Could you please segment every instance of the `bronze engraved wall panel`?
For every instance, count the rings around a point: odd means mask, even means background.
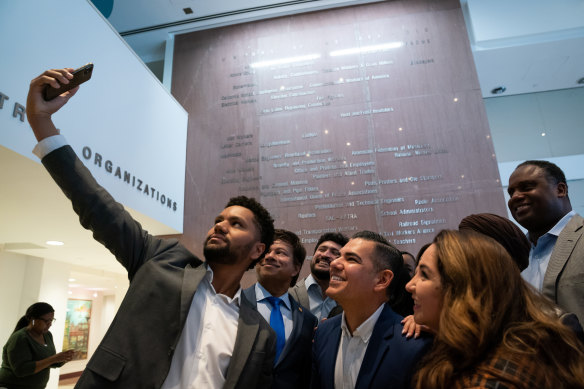
[[[184,34],[175,38],[172,92],[189,113],[184,241],[194,252],[201,253],[201,243],[213,219],[230,197],[241,194],[258,198],[274,216],[277,227],[292,230],[302,238],[310,255],[319,236],[326,231],[339,231],[349,235],[364,228],[379,232],[399,248],[415,253],[442,228],[456,228],[460,219],[471,213],[488,212],[506,215],[496,160],[459,2],[454,1],[395,1],[310,13]]]

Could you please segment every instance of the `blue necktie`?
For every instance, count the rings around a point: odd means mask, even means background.
[[[283,319],[280,309],[281,299],[276,297],[271,296],[267,298],[268,302],[272,305],[272,310],[270,316],[270,325],[276,333],[277,337],[276,350],[276,354],[274,364],[275,365],[284,347],[285,343],[285,331]]]

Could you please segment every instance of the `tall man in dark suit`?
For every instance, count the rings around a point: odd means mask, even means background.
[[[96,240],[104,244],[127,270],[130,281],[129,289],[107,333],[88,363],[75,388],[155,388],[174,389],[195,387],[208,388],[270,388],[276,337],[272,329],[241,293],[240,280],[244,272],[262,258],[273,239],[273,220],[267,211],[253,199],[242,197],[232,198],[217,218],[208,233],[204,245],[205,264],[177,241],[160,239],[149,234],[93,178],[55,127],[50,117],[76,93],[78,87],[48,102],[41,97],[45,85],[67,84],[72,77],[69,69],[48,70],[31,82],[27,103],[27,118],[39,143],[34,150],[56,182],[71,201],[83,227],[91,230]]]
[[[304,259],[306,252],[299,239],[292,231],[276,229],[274,235],[274,242],[265,256],[256,265],[256,270],[258,282],[243,292],[249,301],[257,305],[257,309],[267,321],[273,324],[278,336],[278,346],[275,363],[273,385],[273,389],[297,389],[309,387],[311,372],[311,352],[314,329],[317,324],[317,318],[306,309],[301,307],[296,300],[288,294],[288,288],[295,283]],[[279,302],[279,309],[282,319],[282,323],[278,324],[279,317],[276,307]]]
[[[344,313],[321,323],[316,331],[313,349],[313,365],[312,388],[334,389],[395,389],[408,388],[417,363],[430,346],[429,338],[407,339],[401,336],[402,328],[401,321],[403,317],[394,313],[387,302],[389,287],[395,273],[399,272],[404,263],[399,251],[378,234],[368,231],[356,233],[341,250],[341,256],[331,263],[331,275],[327,294],[337,300],[344,307]]]
[[[524,279],[566,311],[576,314],[580,322],[584,324],[584,219],[572,209],[568,193],[568,187],[564,173],[558,166],[550,162],[534,160],[521,163],[510,176],[508,190],[510,196],[508,206],[514,219],[528,231],[528,238],[532,245],[528,267],[521,273]]]
[[[303,306],[307,308],[320,320],[327,318],[332,310],[341,311],[336,302],[325,294],[326,289],[328,288],[330,276],[330,262],[340,256],[340,250],[348,241],[347,237],[340,233],[326,233],[321,235],[315,247],[315,251],[310,264],[311,274],[307,277],[298,281],[294,287],[290,288],[289,293]]]

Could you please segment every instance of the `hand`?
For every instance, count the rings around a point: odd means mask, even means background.
[[[74,68],[65,68],[63,69],[52,69],[46,71],[31,81],[28,94],[26,108],[27,119],[38,141],[50,136],[59,134],[58,131],[52,122],[51,116],[61,108],[78,91],[79,86],[49,101],[45,101],[43,95],[43,91],[47,84],[55,87],[59,87],[61,82],[63,84],[68,84],[69,80],[73,78],[71,72]]]
[[[61,363],[61,362],[65,363],[71,361],[74,355],[75,351],[74,349],[70,349],[61,352],[54,355],[55,361],[57,363]]]
[[[427,332],[433,332],[427,326],[423,325],[416,324],[413,315],[409,315],[403,319],[401,323],[405,326],[402,331],[402,335],[405,335],[407,339],[413,335],[415,339],[419,337],[422,331]]]

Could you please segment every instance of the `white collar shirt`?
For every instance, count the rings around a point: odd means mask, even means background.
[[[322,289],[314,278],[311,273],[305,280],[305,284],[307,291],[309,302],[309,308],[312,314],[316,316],[319,321],[327,317],[331,310],[337,305],[336,301],[328,297],[323,298],[322,293]]]
[[[525,281],[526,281],[541,292],[543,288],[543,282],[548,265],[554,248],[559,235],[571,219],[577,212],[572,211],[563,216],[555,226],[539,238],[536,245],[531,244],[531,247],[529,255],[529,265],[521,274]]]
[[[341,322],[341,337],[335,365],[334,384],[335,389],[354,389],[356,384],[360,368],[363,361],[372,332],[385,304],[381,304],[379,308],[351,334],[345,320],[345,314],[343,311]]]
[[[199,285],[192,301],[188,316],[171,363],[170,370],[161,389],[195,389],[202,388],[219,389],[224,386],[228,367],[234,348],[237,333],[241,290],[240,288],[233,298],[217,293],[212,285],[213,273],[211,269],[207,267],[207,272]]]
[[[270,318],[273,307],[266,298],[273,296],[258,282],[255,285],[255,291],[257,303],[257,310],[269,324],[270,322]],[[293,328],[293,322],[290,298],[287,292],[280,296],[275,296],[282,300],[282,303],[279,308],[283,318],[285,333],[286,342],[289,338]]]

